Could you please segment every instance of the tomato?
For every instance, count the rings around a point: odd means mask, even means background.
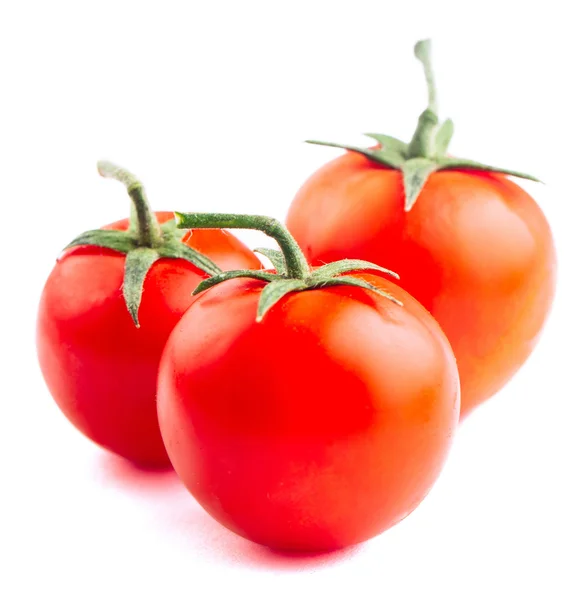
[[[158,390],[158,415],[163,438],[173,465],[182,481],[209,514],[233,531],[257,543],[280,549],[321,551],[343,547],[376,536],[406,516],[421,502],[438,476],[450,446],[459,415],[459,382],[454,356],[440,327],[422,306],[398,286],[375,274],[361,273],[324,286],[318,283],[282,296],[259,321],[257,310],[270,285],[247,278],[221,282],[198,297],[171,334],[161,361]],[[373,291],[351,287],[358,279],[401,302],[402,307]]]
[[[421,116],[417,131],[410,146],[387,136],[371,134],[380,144],[370,149],[349,148],[350,152],[332,161],[313,174],[299,190],[289,210],[286,223],[311,263],[318,264],[342,258],[361,258],[400,272],[400,285],[424,305],[444,329],[457,359],[461,382],[461,414],[465,415],[500,389],[522,365],[535,347],[553,300],[556,274],[556,257],[550,228],[541,210],[529,194],[502,173],[519,174],[443,155],[453,126],[448,120],[438,129],[433,110],[427,109]],[[421,140],[434,142],[425,150],[420,149]]]
[[[403,210],[404,194],[399,171],[386,169],[357,154],[350,153],[331,162],[311,177],[298,193],[290,209],[286,223],[312,263],[319,264],[347,257],[365,259],[396,270],[401,276],[400,284],[427,308],[445,331],[457,359],[461,379],[463,415],[498,391],[521,366],[534,348],[552,303],[555,284],[555,253],[549,226],[539,207],[525,191],[504,176],[491,173],[447,171],[431,175],[412,210],[407,213]]]
[[[161,353],[170,332],[193,300],[191,293],[207,274],[185,259],[163,258],[153,263],[145,277],[140,308],[140,329],[135,326],[122,294],[126,257],[121,252],[89,245],[82,245],[66,250],[58,260],[44,287],[39,306],[37,332],[38,356],[42,372],[52,396],[67,418],[84,434],[96,443],[130,460],[145,466],[168,466],[169,462],[161,437],[156,414],[156,380]],[[230,233],[219,231],[194,231],[185,233],[184,240],[189,247],[207,255],[224,268],[257,268],[261,266],[256,257]],[[107,227],[116,230],[127,230],[130,221],[123,220]],[[155,214],[160,223],[168,222],[174,214],[162,212]]]

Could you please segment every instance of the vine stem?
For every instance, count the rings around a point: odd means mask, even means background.
[[[139,246],[154,248],[160,245],[163,240],[160,225],[149,205],[143,185],[132,173],[108,161],[98,161],[98,171],[101,176],[114,179],[124,184],[130,197],[131,201],[130,232],[135,233]]]
[[[409,145],[408,150],[408,154],[410,158],[429,158],[434,155],[435,135],[438,124],[438,107],[435,80],[431,62],[431,41],[427,39],[417,42],[414,49],[414,53],[417,59],[422,63],[426,80],[428,96],[428,106],[419,117],[417,128]]]
[[[311,270],[302,250],[284,225],[274,218],[257,215],[251,215],[215,213],[182,213],[176,212],[175,217],[179,228],[206,229],[210,228],[231,229],[247,229],[258,230],[275,239],[283,253],[289,278],[304,280],[310,276]]]

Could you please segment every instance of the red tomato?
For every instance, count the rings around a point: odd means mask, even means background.
[[[42,294],[38,316],[37,343],[40,365],[51,394],[67,418],[84,434],[98,444],[134,462],[149,466],[163,466],[169,464],[157,422],[155,393],[159,360],[168,335],[193,300],[191,293],[206,275],[184,259],[161,259],[154,263],[146,277],[140,310],[140,328],[135,327],[122,295],[125,256],[118,252],[93,246],[81,246],[66,251],[58,260],[47,281]],[[208,256],[222,268],[261,268],[260,261],[236,238],[223,230],[187,231],[184,241],[191,247]],[[106,228],[122,230],[128,228],[128,220],[122,220]],[[173,219],[173,212],[156,213],[160,223]]]
[[[471,170],[438,171],[430,176],[410,212],[405,212],[403,179],[400,171],[382,166],[361,155],[350,152],[322,167],[301,188],[291,206],[286,223],[311,263],[318,264],[344,258],[365,259],[398,272],[401,277],[400,284],[429,310],[446,333],[457,359],[461,382],[461,415],[465,414],[499,390],[521,366],[534,348],[552,303],[555,284],[556,258],[549,225],[539,207],[525,191],[503,175]]]
[[[222,524],[246,538],[274,548],[302,550],[328,550],[354,544],[375,536],[405,517],[421,502],[438,476],[450,446],[459,415],[459,381],[453,354],[442,331],[424,308],[397,286],[378,276],[361,274],[353,276],[365,279],[405,303],[403,308],[370,291],[342,286],[291,293],[274,305],[260,323],[256,319],[259,297],[266,284],[246,279],[223,282],[199,296],[170,336],[160,366],[158,394],[158,413],[163,438],[176,472],[202,506]]]

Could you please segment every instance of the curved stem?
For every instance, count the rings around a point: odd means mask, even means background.
[[[285,259],[288,276],[295,279],[305,279],[310,275],[311,271],[306,259],[297,243],[284,225],[274,218],[256,215],[197,213],[180,213],[176,212],[175,217],[179,228],[203,228],[249,229],[258,230],[275,239],[282,251]]]
[[[149,247],[154,248],[162,243],[162,235],[159,223],[149,205],[142,183],[130,172],[108,161],[98,161],[98,171],[103,177],[112,178],[124,184],[131,199],[130,230],[136,234],[138,245],[142,247]]]
[[[417,59],[422,63],[424,70],[428,93],[428,106],[419,117],[417,128],[408,147],[408,154],[409,158],[429,158],[433,156],[435,152],[435,141],[436,131],[438,124],[438,109],[434,76],[432,69],[430,56],[431,54],[431,44],[430,40],[423,40],[418,42],[415,46],[414,52]]]
[[[428,93],[428,109],[437,115],[438,109],[436,94],[436,89],[433,70],[431,64],[431,40],[420,40],[415,46],[414,51],[416,58],[422,63],[426,81]]]

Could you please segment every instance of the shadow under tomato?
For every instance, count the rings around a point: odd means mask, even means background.
[[[106,485],[113,485],[135,491],[154,492],[158,490],[165,490],[172,486],[181,485],[176,473],[170,465],[166,467],[147,467],[138,465],[108,452],[102,452],[97,461],[96,471],[100,482]]]
[[[358,553],[361,546],[353,546],[339,550],[323,552],[307,552],[276,550],[254,543],[230,531],[212,518],[190,496],[178,503],[166,514],[168,527],[197,555],[204,555],[211,560],[249,569],[287,571],[313,570],[333,565]]]
[[[209,560],[240,567],[264,570],[293,571],[310,570],[327,567],[357,554],[361,546],[354,546],[329,552],[306,552],[274,550],[247,540],[232,532],[209,516],[185,488],[172,468],[160,469],[144,468],[110,453],[102,452],[97,460],[96,471],[97,477],[103,486],[121,489],[139,497],[141,504],[146,504],[156,516],[156,522],[165,529],[165,535],[170,535],[197,555]]]
[[[249,549],[249,558],[253,560],[256,566],[273,569],[286,570],[311,570],[315,568],[330,566],[356,555],[360,551],[360,546],[354,546],[338,550],[317,552],[307,552],[275,550],[261,546],[248,542],[253,547]]]

